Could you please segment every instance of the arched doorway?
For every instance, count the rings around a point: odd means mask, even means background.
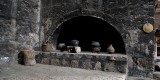
[[[79,46],[81,47],[82,51],[90,51],[90,46],[92,41],[96,41],[100,42],[101,48],[101,52],[106,52],[108,46],[111,44],[114,46],[116,54],[117,53],[125,53],[125,48],[123,40],[120,34],[113,26],[109,24],[105,21],[98,18],[87,16],[79,16],[66,21],[60,26],[61,29],[57,40],[57,44],[63,42],[69,45],[71,40],[75,39],[79,40]]]

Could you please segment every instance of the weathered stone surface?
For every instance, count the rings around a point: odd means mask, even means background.
[[[27,0],[29,1],[23,0],[18,0],[17,5],[17,21],[16,36],[16,41],[19,42],[19,43],[24,45],[24,47],[25,47],[32,50],[33,49],[38,49],[39,45],[39,32],[40,24],[39,26],[40,16],[40,0]]]
[[[68,60],[67,62],[65,59],[63,59],[60,61],[62,66],[69,66],[70,65]]]
[[[118,71],[122,73],[128,73],[126,72],[127,70],[127,66],[123,66],[125,65],[121,66],[118,66]]]
[[[51,65],[55,65],[60,66],[60,63],[59,59],[51,59]]]
[[[128,77],[127,80],[156,80],[151,78],[138,77]]]
[[[81,68],[88,69],[92,69],[92,66],[91,61],[87,60],[86,60],[82,62],[81,67]]]
[[[46,64],[50,64],[49,61],[49,59],[47,58],[42,58],[41,63]]]
[[[92,70],[97,70],[101,71],[114,72],[126,73],[127,67],[126,68],[127,64],[127,56],[123,55],[119,55],[118,57],[118,55],[108,54],[98,54],[82,53],[74,53],[58,52],[52,52],[50,53],[46,52],[42,52],[44,53],[40,53],[35,56],[37,56],[36,59],[37,63],[53,65],[60,66],[67,66],[76,68],[80,68]],[[115,59],[110,59],[113,58]]]
[[[155,80],[160,80],[160,72],[154,72],[153,77]]]
[[[79,62],[76,60],[72,60],[71,63],[71,67],[78,68],[79,66]]]
[[[113,62],[108,62],[110,63],[106,63],[104,67],[104,70],[107,71],[112,72],[116,72],[117,70],[115,66],[115,63]]]
[[[153,70],[153,66],[154,62],[152,62],[152,59],[147,58],[149,59],[142,58],[138,58],[137,61],[137,65],[138,69],[143,70]]]
[[[131,57],[130,62],[131,63],[133,60],[133,64],[130,64],[129,65],[129,69],[128,76],[145,77],[152,77],[153,68],[153,64],[154,42],[154,32],[148,33],[150,34],[146,34],[142,31],[142,27],[146,22],[146,20],[153,25],[155,20],[153,19],[155,11],[155,4],[154,6],[156,0],[127,0],[65,0],[61,1],[57,0],[19,0],[1,0],[0,3],[0,42],[2,43],[6,42],[5,46],[0,48],[1,61],[5,63],[4,57],[10,60],[6,63],[16,61],[17,55],[20,50],[28,49],[31,50],[40,50],[40,46],[43,40],[48,40],[52,42],[54,46],[56,46],[59,33],[60,29],[60,25],[72,18],[80,16],[89,16],[102,19],[103,20],[110,24],[119,32],[121,36],[124,41],[125,53]],[[114,59],[96,57],[88,56],[83,56],[79,57],[73,54],[73,58],[70,55],[70,59],[64,61],[69,61],[76,58],[84,60],[91,59],[91,62],[98,61],[104,64],[109,60],[113,60]],[[44,56],[43,60],[40,58],[44,63],[50,64],[50,57],[48,61]],[[57,60],[62,60],[61,55],[56,54]],[[13,41],[15,46],[8,46],[10,41]],[[150,44],[150,41],[153,41],[153,44]],[[115,60],[121,60],[114,57]],[[40,12],[42,12],[41,14],[40,16]],[[127,59],[123,59],[124,61]],[[69,57],[62,57],[67,58]]]
[[[95,65],[95,69],[98,70],[102,70],[101,66],[101,62],[97,62]]]
[[[9,0],[5,1],[7,0],[2,0],[0,3],[0,14],[1,18],[7,18],[5,19],[9,18],[7,19],[11,18],[11,11],[12,7],[11,9],[12,4],[12,0]]]

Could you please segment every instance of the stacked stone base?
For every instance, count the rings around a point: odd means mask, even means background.
[[[126,55],[116,54],[105,54],[85,52],[79,53],[75,53],[59,52],[43,52],[36,55],[36,62],[38,63],[52,65],[68,67],[79,68],[91,70],[97,70],[109,72],[116,72],[123,73],[127,73],[127,57]]]

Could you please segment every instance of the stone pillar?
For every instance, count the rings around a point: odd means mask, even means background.
[[[15,37],[16,17],[17,1],[18,0],[1,0],[0,3],[0,65],[5,64],[13,64],[15,62],[16,58],[15,58],[17,50],[16,52],[16,48]]]
[[[17,56],[21,49],[22,50],[27,50],[25,49],[34,50],[38,50],[40,49],[39,42],[39,35],[40,17],[40,10],[41,0],[5,0],[1,0],[0,3],[0,64],[9,64],[17,62]]]
[[[26,49],[33,50],[37,50],[41,49],[39,47],[39,35],[40,19],[40,6],[41,0],[18,0],[17,5],[17,23],[16,30],[17,28],[16,33],[16,38],[15,40],[20,44],[22,45],[18,47],[21,49],[19,50]]]

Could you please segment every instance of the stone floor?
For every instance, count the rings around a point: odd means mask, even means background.
[[[66,67],[62,67],[50,65],[35,64],[37,65],[31,66],[16,65],[8,66],[0,66],[0,80],[125,80],[126,76],[125,74],[115,73],[99,71],[92,70],[88,70],[75,68]]]

